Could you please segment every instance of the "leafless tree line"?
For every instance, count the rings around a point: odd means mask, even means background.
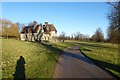
[[[100,42],[104,42],[105,40],[104,39],[104,35],[101,29],[102,28],[98,28],[94,34],[93,34],[91,38],[88,34],[83,34],[79,32],[74,33],[70,36],[67,36],[65,32],[62,32],[59,37],[59,39],[66,40],[72,40],[85,41],[91,41]]]

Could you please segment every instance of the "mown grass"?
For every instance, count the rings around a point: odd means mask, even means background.
[[[52,72],[53,74],[54,67],[57,61],[57,57],[58,58],[60,53],[67,47],[68,47],[68,45],[60,43],[58,45],[56,42],[56,44],[44,42],[42,43],[29,42],[25,41],[21,41],[10,39],[2,39],[2,78],[14,78],[13,74],[15,73],[16,69],[17,62],[21,55],[22,56],[23,56],[25,60],[25,74],[26,78],[51,78],[52,76]]]
[[[119,51],[119,47],[117,46],[120,46],[120,45],[116,44],[106,43],[101,43],[89,42],[73,41],[68,41],[70,40],[66,41],[65,42],[63,45],[64,47],[64,45],[68,47],[71,46],[76,46],[74,45],[80,46],[80,50],[90,59],[97,64],[103,68],[111,72],[119,77],[120,77],[120,53],[117,51]]]
[[[0,38],[0,80],[2,77],[2,64],[1,66],[2,60],[2,40]]]
[[[16,63],[20,56],[23,56],[25,60],[26,64],[25,65],[25,72],[26,78],[51,78],[52,76],[55,65],[57,62],[59,56],[63,51],[65,49],[70,46],[72,46],[76,45],[80,46],[80,50],[87,56],[96,63],[97,63],[103,67],[104,68],[110,71],[116,75],[120,77],[120,64],[118,63],[119,61],[118,49],[118,45],[114,44],[106,43],[95,43],[87,42],[69,41],[65,41],[65,43],[51,43],[45,42],[39,43],[31,42],[21,41],[10,39],[2,39],[2,77],[5,78],[14,78],[13,74],[14,74],[16,69],[15,68],[17,64]]]
[[[118,45],[117,44],[103,43],[97,43],[83,42],[79,42],[78,45],[80,45],[80,50],[88,57],[93,61],[102,67],[110,71],[114,74],[120,77],[120,65],[119,60]]]

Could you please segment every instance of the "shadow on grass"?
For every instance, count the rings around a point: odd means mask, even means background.
[[[56,62],[60,64],[58,61],[58,59],[55,58],[55,56],[51,55],[57,53],[57,55],[64,55],[69,57],[75,58],[83,61],[89,63],[89,64],[93,64],[92,61],[95,62],[96,65],[100,66],[101,68],[105,70],[104,68],[108,68],[108,69],[111,69],[115,71],[120,72],[120,66],[117,65],[111,64],[110,63],[106,63],[107,62],[99,61],[99,60],[96,60],[88,57],[89,59],[87,59],[84,57],[70,52],[64,51],[64,53],[63,53],[63,50],[61,50],[53,46],[45,43],[40,43],[53,53],[52,54],[49,54]],[[117,76],[108,71],[109,73],[111,73],[111,75],[115,76],[116,78]],[[85,55],[87,57],[87,56]],[[105,67],[103,68],[103,67]],[[77,49],[76,49],[77,50]],[[89,51],[89,50],[88,50]],[[84,53],[83,53],[84,54]],[[90,60],[89,60],[90,59]],[[106,70],[107,71],[107,70]]]
[[[118,65],[113,64],[101,61],[91,58],[89,58],[97,64],[105,68],[113,70],[120,73],[120,66]]]
[[[85,51],[92,51],[92,50],[85,48],[81,47],[80,50]]]
[[[13,73],[14,79],[15,80],[25,80],[25,68],[24,63],[25,65],[25,60],[23,56],[22,57],[21,55],[19,60],[17,60],[16,70],[14,74]]]
[[[76,42],[73,44],[75,45],[88,46],[98,48],[110,48],[112,47],[104,46],[106,45],[94,44],[84,43],[80,43]],[[71,42],[71,44],[72,44],[72,43]]]
[[[115,65],[115,64],[107,63],[108,62],[100,61],[100,60],[97,60],[89,57],[87,56],[82,52],[84,56],[86,56],[88,59],[92,60],[95,64],[106,71],[115,77],[120,79],[120,77],[118,75],[116,75],[111,72],[108,70],[107,69],[110,69],[119,73],[118,74],[120,74],[120,66],[119,65]],[[106,68],[108,68],[106,69]]]
[[[57,48],[51,45],[43,43],[41,43],[42,45],[46,47],[46,48],[52,52],[52,54],[48,54],[57,62],[58,62],[58,58],[57,60],[56,58],[53,54],[59,55],[60,56],[62,54],[63,50]]]
[[[58,55],[63,55],[74,58],[81,60],[90,64],[92,64],[94,63],[81,55],[72,53],[73,52],[68,52],[66,51],[62,52],[64,51],[59,49],[55,47],[54,47],[51,45],[46,44],[44,43],[40,43],[44,46],[48,48],[46,49],[48,49],[52,52],[54,53],[58,53]],[[55,61],[58,62],[58,58],[57,60],[54,56],[51,55],[53,54],[50,54]],[[70,49],[71,50],[79,50],[77,49]],[[68,50],[69,50],[69,49],[68,49]]]

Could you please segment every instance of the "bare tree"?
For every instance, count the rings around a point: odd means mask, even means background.
[[[81,32],[76,32],[74,35],[75,40],[82,40],[80,41],[84,40],[85,36],[86,35],[79,33]]]
[[[119,36],[120,38],[120,32],[119,34],[120,30],[120,2],[114,2],[116,3],[110,2],[112,3],[109,2],[108,4],[112,6],[112,8],[109,14],[108,13],[109,25],[107,31],[108,37],[108,41],[114,43],[119,43],[120,39]]]
[[[104,36],[102,32],[101,28],[98,28],[94,34],[93,33],[92,39],[93,41],[100,42],[104,41]]]
[[[64,32],[62,32],[59,37],[60,41],[61,39],[63,43],[66,37],[66,33]]]

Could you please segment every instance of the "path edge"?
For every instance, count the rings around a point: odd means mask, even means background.
[[[116,80],[120,80],[120,77],[114,74],[100,65],[97,63],[93,61],[87,56],[81,51],[83,50],[80,50],[81,53],[90,60],[97,66],[105,71],[112,76],[115,77]],[[113,77],[113,79],[114,79],[114,78]]]
[[[65,51],[71,47],[73,46],[70,46],[68,47],[63,50],[62,51],[58,56],[57,62],[58,60],[58,62],[55,63],[52,74],[52,79],[55,79],[53,78],[55,71],[55,69],[57,65],[61,56]]]

